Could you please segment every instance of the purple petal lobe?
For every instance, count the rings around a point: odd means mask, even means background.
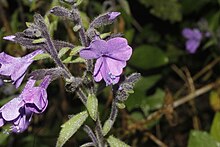
[[[101,57],[102,58],[98,58],[96,61],[94,70],[93,75],[99,74],[97,73],[101,71],[100,70],[101,67],[103,62],[103,58]]]
[[[107,65],[105,66],[108,66],[109,69],[111,74],[117,76],[121,74],[123,70],[123,69],[126,65],[126,62],[124,61],[120,61],[109,58],[107,58],[106,61]]]
[[[19,113],[20,108],[24,106],[24,104],[21,98],[19,97],[17,98],[15,98],[10,101],[7,103],[1,108],[2,116],[5,119],[3,120],[10,121],[15,119],[20,115],[20,111]]]
[[[46,76],[43,80],[40,85],[41,88],[46,89],[50,83],[51,81],[51,80],[50,76]]]
[[[203,39],[202,38],[202,34],[199,29],[195,28],[194,30],[193,28],[193,35],[194,39],[199,40]]]
[[[97,82],[101,81],[102,79],[101,71],[100,71],[95,75],[94,76],[94,80]]]
[[[194,53],[195,53],[200,43],[201,42],[199,42],[195,40],[188,40],[186,43],[186,48],[188,52],[193,54]]]
[[[185,38],[189,39],[193,38],[193,33],[194,35],[193,30],[189,29],[190,28],[185,28],[184,30],[183,28],[182,34]]]
[[[4,124],[4,119],[2,118],[0,118],[0,126],[1,128]]]
[[[98,54],[95,54],[97,53],[92,50],[88,48],[84,49],[83,48],[80,52],[80,57],[84,58],[85,59],[95,59],[99,57]]]

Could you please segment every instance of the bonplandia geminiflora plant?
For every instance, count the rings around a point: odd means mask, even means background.
[[[46,90],[49,84],[61,76],[65,81],[65,85],[66,91],[77,94],[78,97],[85,106],[86,110],[74,115],[65,123],[61,126],[62,128],[56,144],[57,147],[63,146],[68,139],[82,126],[84,130],[92,140],[82,146],[89,146],[102,147],[109,146],[113,147],[128,146],[123,142],[111,135],[109,133],[116,119],[118,113],[118,109],[122,109],[125,107],[124,102],[133,91],[133,87],[140,77],[140,73],[134,73],[126,77],[122,77],[123,69],[132,54],[132,49],[128,44],[127,40],[120,34],[111,34],[104,38],[98,30],[99,28],[113,23],[120,14],[119,12],[108,12],[100,15],[91,22],[87,30],[84,27],[78,9],[80,1],[70,0],[61,0],[71,6],[71,10],[60,6],[56,6],[50,10],[51,14],[64,18],[74,23],[74,31],[78,32],[81,46],[76,46],[68,42],[56,40],[52,39],[48,30],[50,24],[39,14],[34,14],[34,23],[27,23],[28,28],[21,32],[3,38],[16,43],[34,51],[23,57],[14,57],[9,55],[4,52],[0,53],[0,74],[2,78],[10,79],[17,89],[21,84],[26,74],[26,70],[34,61],[46,58],[51,58],[57,66],[53,68],[33,70],[29,75],[27,83],[19,96],[13,99],[0,108],[0,127],[8,123],[11,124],[10,132],[21,133],[27,129],[31,121],[33,114],[39,114],[44,112],[48,104],[47,94]],[[112,105],[110,115],[106,121],[102,124],[101,123],[98,108],[97,90],[96,85],[103,79],[107,86],[111,86],[114,97],[112,101]],[[81,78],[74,76],[64,63],[76,63],[79,62],[84,62],[86,66]],[[91,128],[89,125],[85,124],[86,119],[90,117],[93,120],[95,128]],[[65,60],[61,60],[61,57],[68,52],[71,52]],[[36,81],[42,81],[37,86]],[[72,60],[73,55],[78,57]],[[72,62],[65,62],[68,60]]]

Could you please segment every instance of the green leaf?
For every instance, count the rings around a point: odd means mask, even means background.
[[[81,4],[83,1],[84,0],[77,0],[75,5],[77,6]]]
[[[107,140],[108,144],[109,142],[110,147],[131,147],[120,140],[116,138],[112,135],[110,136],[109,137]]]
[[[60,132],[60,134],[57,141],[56,147],[62,147],[69,138],[82,126],[86,119],[87,119],[88,115],[87,111],[82,111],[84,112],[81,112],[76,115],[75,115],[66,122],[61,126],[62,128]]]
[[[63,62],[64,63],[85,63],[86,62],[85,59],[84,59],[80,57],[70,57],[66,58]]]
[[[80,28],[81,30],[81,25],[75,25],[73,28],[74,33],[75,32],[79,31]]]
[[[100,38],[103,39],[111,35],[111,32],[107,32],[107,33],[100,34]]]
[[[172,22],[180,21],[182,19],[181,6],[181,5],[178,0],[138,0],[148,8],[149,6],[150,8],[150,13],[164,20],[168,20]]]
[[[212,31],[216,31],[218,29],[220,21],[220,12],[216,12],[218,13],[213,14],[213,16],[209,18],[211,19],[207,22],[209,22],[209,27]]]
[[[212,46],[217,44],[216,40],[215,39],[211,39],[205,43],[203,47],[205,49],[206,49]]]
[[[66,55],[66,51],[67,52],[71,49],[69,47],[65,47],[63,48],[59,51],[58,56],[60,59],[65,53]]]
[[[44,38],[38,38],[40,39],[36,39],[31,43],[35,44],[42,43],[46,41],[46,39]]]
[[[134,93],[129,96],[129,97],[125,103],[126,106],[129,111],[135,108],[139,108],[141,106],[142,102],[142,100],[147,98],[146,93],[146,91],[156,84],[156,82],[158,82],[161,77],[161,75],[152,75],[154,76],[142,77],[141,77],[139,81],[135,84],[134,89]]]
[[[210,133],[212,137],[216,140],[220,142],[220,112],[216,112],[214,118],[213,123],[212,121],[211,129]]]
[[[46,53],[44,53],[36,55],[33,59],[35,61],[44,59],[51,58],[51,56],[50,55]]]
[[[0,137],[1,135],[0,140],[0,146],[6,146],[6,144],[8,141],[7,140],[10,136],[10,132],[9,134],[10,129],[10,125],[4,125],[1,132],[0,133]]]
[[[90,23],[90,19],[87,15],[87,14],[81,11],[80,12],[80,16],[82,19],[83,27],[84,25],[85,29],[88,29]]]
[[[98,100],[94,94],[89,94],[88,97],[86,105],[87,109],[89,113],[89,114],[94,121],[97,119],[98,109]]]
[[[200,10],[204,8],[205,7],[206,7],[207,4],[210,3],[210,0],[201,0],[193,1],[193,5],[192,2],[192,0],[183,0],[185,1],[181,1],[182,6],[182,10],[183,14],[185,14],[189,15],[190,13],[202,11]]]
[[[155,93],[153,95],[149,96],[142,100],[141,104],[141,108],[143,112],[144,112],[146,116],[149,114],[149,110],[150,111],[161,108],[163,104],[164,100],[165,92],[163,90],[159,89],[157,89]]]
[[[104,124],[102,131],[103,136],[107,135],[107,133],[111,130],[113,123],[113,121],[109,119],[107,120],[106,121]]]
[[[34,23],[29,22],[25,22],[26,26],[29,27]]]
[[[135,31],[132,27],[132,29],[128,29],[125,33],[125,37],[128,41],[129,44],[131,44],[133,40]]]
[[[218,91],[214,90],[212,90],[209,95],[209,101],[210,105],[213,110],[218,111],[220,110],[220,97]]]
[[[146,70],[159,67],[163,65],[166,65],[168,62],[169,61],[167,56],[165,54],[161,49],[154,46],[146,45],[142,45],[144,46],[139,46],[139,47],[135,49],[131,59],[130,60],[130,64],[134,66],[135,67],[145,70]]]
[[[50,22],[48,16],[46,15],[45,14],[44,19],[45,23],[48,28],[50,26]]]
[[[193,130],[190,132],[190,136],[188,142],[188,147],[218,147],[218,142],[217,142],[206,132],[199,131]]]
[[[126,107],[124,103],[120,102],[117,102],[116,105],[119,109],[124,109]]]
[[[77,54],[81,49],[86,48],[83,46],[77,46],[75,47],[71,50],[71,51],[69,55],[72,56]]]

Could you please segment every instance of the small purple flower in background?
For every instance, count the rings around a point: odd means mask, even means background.
[[[50,77],[46,76],[38,87],[34,87],[35,82],[37,81],[30,79],[29,80],[23,90],[23,91],[18,97],[13,99],[0,108],[0,127],[4,125],[7,122],[12,123],[11,130],[13,132],[18,133],[22,132],[27,129],[28,126],[31,120],[33,113],[43,113],[46,108],[48,103],[46,89],[50,83]]]
[[[16,86],[17,89],[20,85],[25,75],[25,73],[30,64],[32,64],[33,60],[34,57],[39,54],[43,53],[43,51],[41,50],[37,50],[23,57],[13,57],[5,53],[4,52],[0,53],[0,75],[9,76],[11,77],[11,79]]]
[[[186,44],[186,49],[188,52],[193,54],[194,53],[195,53],[201,42],[202,38],[202,34],[199,29],[195,28],[193,29],[185,28],[184,30],[183,28],[182,35],[187,39]]]
[[[126,39],[120,37],[116,37],[107,41],[103,40],[95,40],[91,42],[90,46],[80,51],[80,55],[82,58],[89,59],[97,59],[94,70],[93,74],[95,82],[100,82],[103,78],[107,85],[114,84],[118,83],[119,79],[124,67],[126,66],[126,61],[130,58],[132,53],[132,49],[128,44]]]

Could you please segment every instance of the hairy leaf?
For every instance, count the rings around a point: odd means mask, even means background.
[[[66,122],[61,126],[62,128],[59,136],[57,142],[56,147],[62,147],[69,138],[82,126],[86,119],[87,119],[88,115],[87,111],[82,111],[84,112],[81,112],[76,115],[75,115]]]

